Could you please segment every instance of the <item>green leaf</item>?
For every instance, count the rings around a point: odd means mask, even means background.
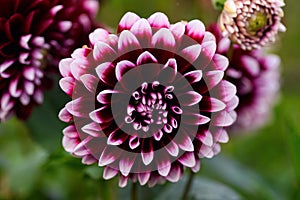
[[[196,200],[219,199],[224,199],[237,200],[242,199],[240,195],[235,191],[222,183],[205,177],[200,176],[196,176],[193,181],[192,184],[191,188],[188,194],[187,200]],[[187,181],[187,180],[186,176],[184,179],[175,184],[171,184],[160,196],[156,198],[156,200],[175,199],[180,199],[180,196],[181,197]]]
[[[226,1],[227,0],[212,0],[213,7],[217,10],[223,10],[224,4]]]
[[[62,133],[62,129],[67,125],[63,123],[58,119],[58,114],[60,110],[66,103],[68,97],[61,91],[57,85],[50,91],[46,92],[44,97],[44,101],[42,105],[34,109],[32,114],[30,118],[26,123],[26,124],[33,139],[50,152],[50,153],[58,149],[61,145]],[[59,81],[55,81],[56,84]]]
[[[278,194],[257,174],[248,167],[243,165],[237,161],[223,156],[218,156],[212,159],[202,162],[202,173],[208,175],[216,180],[220,181],[233,188],[245,197],[252,199],[269,199],[278,200],[282,199],[279,194]]]

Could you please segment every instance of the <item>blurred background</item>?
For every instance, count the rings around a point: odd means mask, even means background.
[[[289,200],[300,199],[300,55],[299,0],[286,0],[284,23],[287,28],[287,32],[281,35],[279,41],[271,51],[280,55],[282,59],[282,85],[280,99],[274,109],[273,115],[268,124],[262,128],[250,133],[232,136],[229,143],[222,145],[222,150],[220,154],[212,159],[204,159],[191,191],[190,199],[285,199]],[[68,100],[56,85],[53,90],[47,93],[45,97],[45,103],[34,111],[28,122],[23,122],[13,119],[4,124],[0,124],[0,199],[129,199],[130,184],[124,189],[117,189],[117,180],[103,181],[101,169],[96,166],[82,166],[80,159],[76,159],[64,152],[61,145],[62,131],[65,125],[59,122],[57,115],[59,111]],[[172,23],[182,20],[200,19],[207,25],[217,20],[219,12],[213,10],[210,0],[102,0],[98,17],[99,21],[115,30],[120,19],[127,11],[132,11],[146,18],[154,12],[159,11],[166,13]],[[186,179],[176,184],[169,183],[155,188],[139,187],[139,195],[146,199],[159,199],[176,198],[182,189]]]

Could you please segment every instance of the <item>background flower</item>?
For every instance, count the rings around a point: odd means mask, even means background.
[[[97,1],[91,0],[56,0],[52,1],[48,0],[8,0],[1,0],[0,17],[0,121],[4,121],[14,114],[19,118],[24,119],[28,118],[34,106],[43,103],[43,91],[49,88],[51,84],[50,77],[52,72],[58,72],[58,61],[67,56],[76,48],[81,46],[88,40],[84,36],[95,28],[96,24],[92,21],[98,9],[98,5]]]
[[[285,27],[281,22],[281,18],[284,16],[282,8],[285,5],[283,0],[261,0],[257,1],[245,0],[227,0],[224,5],[224,8],[221,14],[219,19],[222,32],[224,36],[228,36],[232,41],[240,45],[243,50],[250,50],[260,48],[269,44],[270,43],[275,41],[275,37],[279,31],[283,33],[286,29]]]
[[[237,120],[231,128],[237,132],[250,131],[265,125],[269,118],[274,105],[277,101],[280,85],[280,60],[279,56],[272,54],[267,54],[263,49],[248,51],[243,50],[237,45],[233,45],[232,49],[230,49],[231,42],[228,38],[223,37],[219,27],[217,24],[210,26],[209,30],[216,36],[219,45],[218,46],[217,52],[230,58],[229,66],[226,71],[226,79],[234,84],[237,88],[237,95],[240,99],[240,103],[236,109],[237,113]]]
[[[150,186],[167,181],[176,182],[182,177],[185,168],[191,168],[194,173],[200,169],[200,158],[204,157],[211,158],[220,151],[220,143],[228,142],[228,136],[224,127],[230,126],[234,121],[236,116],[234,109],[237,105],[236,89],[234,85],[227,81],[223,80],[224,72],[228,65],[227,58],[216,53],[216,42],[214,36],[205,30],[203,23],[198,20],[170,24],[167,16],[161,13],[155,13],[145,20],[133,13],[126,13],[119,23],[118,30],[119,35],[109,34],[105,29],[97,29],[89,36],[91,45],[75,50],[70,58],[65,59],[60,62],[60,71],[63,77],[60,81],[60,86],[73,100],[67,103],[58,116],[61,120],[71,124],[64,130],[63,145],[65,150],[77,157],[81,157],[84,164],[91,164],[97,162],[99,166],[104,166],[103,178],[107,180],[119,174],[119,186],[124,187],[129,179],[142,185],[146,183]]]

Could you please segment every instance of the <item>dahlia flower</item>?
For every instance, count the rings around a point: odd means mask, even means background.
[[[21,119],[26,119],[30,114],[34,106],[42,103],[43,99],[43,91],[49,87],[50,82],[49,73],[54,72],[58,72],[58,64],[59,60],[69,55],[76,48],[81,47],[85,39],[81,36],[87,35],[92,29],[95,24],[92,19],[96,15],[98,5],[97,1],[91,0],[11,0],[0,0],[1,5],[0,12],[0,121],[4,121],[14,114]]]
[[[281,19],[284,14],[282,8],[285,4],[284,4],[283,0],[227,0],[224,5],[224,8],[221,14],[219,19],[221,28],[224,36],[228,36],[234,42],[240,45],[243,50],[250,50],[260,48],[269,44],[275,41],[275,37],[279,31],[283,33],[286,29],[285,26],[281,23]]]
[[[229,65],[226,71],[226,79],[234,84],[237,88],[237,95],[240,101],[236,109],[237,115],[237,120],[230,128],[234,131],[238,132],[247,131],[251,131],[265,125],[271,114],[271,111],[277,99],[280,87],[280,59],[277,55],[271,54],[267,54],[263,49],[248,51],[243,50],[237,45],[233,45],[233,49],[230,51],[230,40],[227,38],[222,36],[220,28],[216,25],[213,25],[208,28],[216,37],[218,45],[217,52],[223,55],[227,56],[231,55]]]
[[[170,24],[167,16],[162,13],[155,13],[147,19],[141,18],[133,13],[126,13],[119,23],[117,34],[111,34],[103,29],[97,29],[89,35],[90,45],[75,50],[70,58],[63,59],[60,63],[59,68],[63,77],[60,81],[61,89],[72,98],[59,113],[59,118],[70,125],[63,130],[63,146],[67,152],[81,158],[84,164],[98,163],[99,166],[104,167],[103,178],[109,179],[119,175],[119,187],[125,187],[129,179],[142,185],[146,183],[150,186],[167,181],[176,182],[182,177],[185,168],[189,168],[196,173],[200,167],[200,158],[205,157],[211,158],[220,151],[220,143],[228,142],[228,136],[224,127],[230,126],[235,120],[235,108],[238,102],[235,85],[223,79],[224,72],[228,65],[227,58],[216,53],[216,44],[214,36],[205,30],[203,23],[198,20]]]

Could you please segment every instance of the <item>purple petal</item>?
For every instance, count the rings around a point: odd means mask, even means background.
[[[94,76],[90,74],[85,74],[81,76],[80,79],[84,85],[87,90],[94,94],[95,93],[96,93],[97,86],[99,81],[99,79]]]
[[[187,167],[191,167],[190,168],[195,166],[196,164],[195,155],[194,157],[194,152],[185,152],[178,160],[181,164]]]
[[[27,34],[29,35],[25,35],[20,38],[20,46],[28,50],[30,50],[29,44],[28,44],[31,38],[32,38],[32,34]]]
[[[142,45],[143,49],[144,48],[150,47],[149,46],[152,36],[152,31],[151,27],[149,23],[146,19],[139,19],[138,21],[134,23],[130,30],[139,40]]]
[[[73,117],[68,111],[65,106],[62,110],[61,108],[61,111],[60,111],[58,116],[61,121],[68,123],[72,121]]]
[[[68,111],[68,112],[74,116],[79,117],[83,117],[87,114],[86,113],[82,111],[84,110],[83,107],[84,103],[83,102],[83,97],[79,97],[79,98],[73,100],[67,103],[66,106],[65,106]]]
[[[169,28],[170,24],[167,16],[164,14],[160,12],[157,12],[153,14],[147,19],[148,21],[151,26],[151,27],[156,28]]]
[[[130,30],[131,28],[134,24],[136,22],[140,19],[140,17],[134,13],[130,12],[127,12],[122,18],[120,21],[119,26],[118,24],[118,29],[117,33],[119,33],[123,31],[124,30]]]
[[[234,96],[228,103],[227,101],[226,110],[228,111],[232,111],[233,110],[238,106],[239,102],[239,98],[236,96]]]
[[[106,146],[103,151],[100,157],[98,162],[98,166],[100,166],[100,167],[108,165],[112,163],[118,159],[120,155],[120,152],[115,150],[118,150],[115,148],[109,147],[111,146]]]
[[[201,111],[206,112],[215,112],[220,111],[225,109],[226,105],[226,104],[219,100],[215,98],[207,96],[204,96],[202,100],[201,99],[200,109]]]
[[[188,81],[190,84],[197,82],[199,82],[202,78],[202,70],[193,70],[195,71],[191,71],[185,74],[184,75],[184,76]]]
[[[260,66],[258,60],[250,56],[245,55],[241,57],[241,61],[243,66],[245,69],[250,75],[254,77],[258,75],[260,71]]]
[[[271,69],[275,70],[276,69],[280,66],[281,61],[279,56],[271,54],[272,55],[269,55],[265,56],[261,62],[262,62],[263,66],[267,69],[271,70]]]
[[[75,82],[75,79],[72,77],[66,77],[62,78],[59,82],[59,84],[61,88],[64,92],[70,96],[72,96]]]
[[[93,46],[95,45],[97,41],[101,41],[103,42],[107,40],[109,33],[107,30],[100,28],[99,28],[95,30],[90,34],[89,33],[89,38],[90,42]]]
[[[202,146],[201,144],[200,152],[200,156],[202,157],[211,158],[215,155],[214,154],[212,147],[207,146],[203,144]]]
[[[75,125],[70,125],[64,129],[63,132],[64,136],[67,136],[69,138],[78,138],[79,136],[76,128]]]
[[[175,142],[171,140],[168,144],[168,145],[165,146],[165,148],[170,155],[175,157],[178,156],[179,151],[179,147],[178,146]]]
[[[73,59],[71,58],[66,58],[62,60],[61,60],[59,64],[59,66],[60,74],[64,77],[72,76],[70,69],[70,65],[73,61]]]
[[[181,51],[179,55],[186,60],[191,64],[198,58],[202,50],[202,46],[199,44],[194,44],[196,45],[189,46],[185,48]]]
[[[111,114],[111,107],[109,106],[104,106],[102,107],[97,109],[93,111],[89,114],[90,117],[94,122],[102,124],[103,123],[110,122],[113,118],[113,116]]]
[[[177,40],[181,39],[185,32],[185,27],[184,23],[180,22],[178,22],[176,23],[171,25],[170,28],[170,29],[172,33],[176,39],[177,43],[178,42]]]
[[[222,80],[224,76],[224,72],[223,71],[215,70],[214,71],[210,71],[206,72],[204,78],[203,76],[206,86],[208,89],[209,90],[219,84],[221,80]]]
[[[106,62],[110,62],[114,61],[117,57],[117,55],[114,49],[106,43],[101,41],[97,41],[95,45],[93,51],[93,56],[96,61]]]
[[[127,177],[129,176],[125,177],[122,175],[120,175],[119,180],[119,184],[118,184],[120,188],[124,188],[127,184],[128,180],[129,177]]]
[[[168,79],[164,81],[168,83],[170,82],[173,82],[175,79],[177,75],[177,64],[176,59],[172,58],[170,58],[165,65],[164,65],[162,73],[161,71],[161,76],[164,77],[168,78]],[[173,70],[170,72],[169,68]]]
[[[183,132],[182,130],[182,133],[180,135],[176,136],[175,141],[180,149],[184,150],[182,151],[193,152],[194,150],[194,146],[191,139],[184,130]]]
[[[224,111],[218,113],[213,117],[211,122],[213,126],[217,126],[222,127],[229,126],[233,124],[234,120],[228,112]]]
[[[157,60],[150,52],[146,51],[144,52],[138,57],[137,62],[137,66],[149,63],[157,63]]]
[[[147,148],[149,148],[147,152],[145,152],[145,146],[143,146],[141,154],[142,159],[144,164],[147,165],[148,165],[153,161],[154,155],[152,144],[153,143],[149,143],[149,147]]]
[[[105,63],[101,63],[96,69],[96,72],[99,78],[106,84],[112,86],[114,86],[114,83],[118,81],[114,78],[115,76],[115,68],[111,62],[103,62]]]
[[[26,79],[32,81],[35,79],[35,75],[36,69],[35,71],[34,67],[24,67],[24,69],[23,74]]]
[[[79,143],[79,142],[78,138],[69,138],[65,136],[64,135],[62,142],[62,144],[65,150],[66,151],[70,153],[74,153],[73,152],[75,148]]]
[[[141,49],[141,46],[138,40],[134,34],[127,30],[123,30],[125,31],[122,31],[119,37],[118,46],[118,50],[121,55],[129,52],[132,51],[136,50]]]
[[[178,95],[178,99],[180,104],[184,106],[191,106],[197,104],[201,101],[202,97],[200,94],[194,91],[189,91],[181,95]]]
[[[82,162],[84,164],[89,165],[93,164],[97,162],[97,158],[96,160],[92,155],[85,155],[84,157],[83,155]]]
[[[0,76],[2,76],[2,75],[6,69],[7,69],[16,61],[14,60],[8,60],[0,64]]]
[[[225,80],[222,80],[219,85],[218,85],[213,89],[212,94],[216,94],[217,98],[222,100],[223,102],[227,102],[231,100],[235,96],[237,91],[236,86],[229,82]]]
[[[216,70],[225,71],[227,68],[229,64],[229,62],[228,58],[224,56],[219,54],[215,54],[215,56],[213,58],[213,62],[211,62],[211,66],[212,64],[211,70]]]
[[[93,138],[89,136],[87,137],[78,144],[75,148],[73,152],[74,155],[79,156],[81,157],[89,154],[90,153],[88,149],[86,148],[86,144]]]
[[[179,165],[174,165],[176,166],[172,166],[172,167],[169,174],[167,175],[166,179],[171,182],[175,183],[178,182],[181,177],[182,177],[183,173]]]
[[[185,114],[188,116],[183,119],[183,121],[184,123],[190,125],[200,125],[208,123],[210,120],[210,118],[200,114],[189,113],[191,114]]]
[[[153,136],[156,141],[160,141],[163,135],[163,132],[161,130],[157,131],[157,132],[153,134]]]
[[[203,38],[202,43],[208,42],[209,41],[216,41],[216,37],[210,32],[208,32],[206,31]]]
[[[129,140],[129,146],[132,150],[133,149],[137,148],[140,144],[139,137],[135,135],[133,136],[131,136]]]
[[[215,132],[214,133],[214,139],[218,142],[223,143],[227,143],[229,141],[229,137],[227,131],[224,129],[219,129]]]
[[[108,166],[106,166],[105,168],[104,166],[103,175],[103,179],[108,180],[114,177],[118,174],[118,170],[116,170]]]
[[[200,57],[199,64],[200,62],[202,67],[206,67],[212,60],[212,59],[215,54],[216,50],[216,42],[214,41],[210,41],[208,42],[202,43],[202,51]]]
[[[135,67],[135,64],[131,62],[126,60],[123,60],[117,63],[115,72],[117,80],[120,81],[121,81],[123,75],[130,70]]]
[[[111,98],[112,94],[120,93],[118,91],[112,90],[105,90],[101,91],[97,96],[97,99],[99,103],[106,104],[110,104],[111,102]]]
[[[196,159],[196,163],[194,167],[191,168],[191,170],[195,173],[197,173],[200,169],[200,159]]]
[[[138,179],[140,183],[141,186],[142,184],[142,186],[146,184],[150,178],[151,172],[145,172],[141,173],[138,173]]]
[[[20,79],[21,78],[17,77],[15,79],[10,82],[9,87],[9,91],[11,95],[11,96],[16,98],[21,96],[22,92],[22,90],[18,89],[18,86]]]
[[[166,176],[169,174],[171,167],[171,163],[169,159],[170,158],[161,158],[162,155],[160,155],[158,159],[159,159],[161,160],[157,162],[157,166],[158,172],[160,175],[165,177]]]
[[[226,37],[227,38],[222,38],[218,43],[217,52],[223,54],[227,54],[228,50],[229,51],[231,43],[230,39]]]
[[[122,158],[121,156],[119,163],[119,169],[122,175],[126,176],[124,177],[128,176],[128,175],[130,172],[135,160],[135,156],[131,155],[130,157]]]
[[[28,105],[30,101],[30,97],[25,93],[23,93],[20,97],[20,103],[21,101],[22,105],[27,106]]]
[[[25,91],[28,95],[32,95],[34,92],[35,88],[35,84],[32,82],[28,81],[24,81],[24,87]]]
[[[153,35],[151,43],[154,48],[164,49],[168,49],[172,50],[175,47],[176,43],[175,39],[173,35],[169,29],[163,28],[161,29],[160,29]]]
[[[186,26],[186,34],[190,37],[197,41],[200,45],[201,44],[205,33],[205,27],[203,23],[199,20],[193,20],[189,22],[188,23]]]
[[[212,146],[213,144],[213,138],[211,132],[208,130],[203,131],[201,134],[197,134],[197,139],[198,139],[204,144],[208,146]]]
[[[76,63],[75,61],[71,63],[70,66],[70,70],[72,74],[71,76],[73,77],[77,80],[79,80],[80,76],[86,73],[86,71],[85,66],[82,65],[77,62]]]
[[[99,137],[102,129],[103,129],[98,123],[92,122],[86,125],[81,128],[83,132],[84,132],[93,137]]]

